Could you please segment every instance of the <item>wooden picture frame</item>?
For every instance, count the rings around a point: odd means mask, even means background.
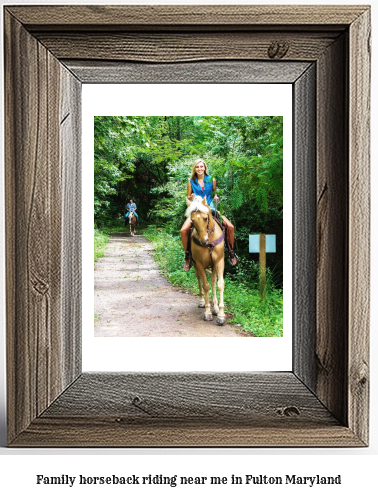
[[[368,446],[369,343],[369,186],[370,8],[361,6],[52,6],[5,6],[5,115],[7,335],[7,385],[8,445],[21,447],[135,446]],[[87,82],[197,82],[200,70],[208,82],[289,82],[293,84],[294,116],[294,242],[293,371],[280,373],[81,373],[80,195],[81,191],[80,142],[80,84]]]

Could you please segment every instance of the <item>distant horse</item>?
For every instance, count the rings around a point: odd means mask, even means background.
[[[127,217],[129,224],[130,234],[131,236],[135,236],[135,229],[137,221],[136,217],[133,212],[129,211],[128,217]]]
[[[224,300],[223,301],[224,288],[224,231],[216,222],[212,216],[211,210],[205,198],[197,197],[191,202],[187,201],[188,207],[186,212],[186,216],[191,218],[192,223],[191,240],[191,252],[196,276],[198,280],[199,288],[199,307],[205,307],[204,320],[209,321],[213,319],[212,313],[210,308],[209,293],[209,286],[206,275],[206,269],[212,267],[211,281],[213,300],[213,311],[217,316],[217,325],[225,325]],[[218,304],[216,291],[217,279],[218,277],[219,304]]]

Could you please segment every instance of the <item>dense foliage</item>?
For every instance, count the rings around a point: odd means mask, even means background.
[[[277,254],[267,254],[267,264],[271,268],[277,287],[282,285],[282,230],[283,196],[282,174],[283,158],[283,128],[282,117],[220,116],[156,116],[152,117],[140,116],[95,117],[95,184],[94,201],[95,223],[97,228],[122,222],[126,204],[131,197],[137,204],[141,222],[154,223],[173,234],[179,234],[179,229],[184,221],[186,186],[194,161],[202,157],[207,163],[210,175],[217,179],[217,193],[220,198],[218,209],[235,224],[237,253],[243,258],[250,260],[248,249],[248,234],[264,232],[277,235]]]

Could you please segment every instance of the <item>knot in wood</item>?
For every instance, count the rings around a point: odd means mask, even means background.
[[[351,370],[352,376],[355,380],[355,385],[356,383],[357,390],[363,390],[367,385],[368,387],[369,379],[369,369],[368,364],[367,362],[363,360],[360,364],[353,369]]]
[[[280,416],[281,415],[289,417],[297,415],[301,414],[300,413],[300,411],[297,407],[293,406],[288,406],[290,407],[281,408],[277,410],[277,412]]]
[[[49,285],[39,280],[33,284],[33,287],[35,291],[41,295],[45,295],[49,289]]]
[[[282,59],[287,53],[289,49],[289,44],[288,44],[284,42],[278,42],[276,41],[271,43],[268,49],[268,57],[272,59]]]
[[[133,397],[132,398],[132,404],[136,406],[138,406],[142,401],[139,396],[135,396]]]

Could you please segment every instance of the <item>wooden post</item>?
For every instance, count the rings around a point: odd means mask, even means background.
[[[259,253],[260,275],[260,296],[263,301],[265,299],[266,285],[266,234],[260,234],[259,243]]]

